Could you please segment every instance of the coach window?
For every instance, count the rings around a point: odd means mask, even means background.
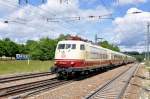
[[[76,44],[72,44],[72,49],[76,49]]]
[[[85,45],[81,44],[80,46],[80,50],[85,50]]]
[[[58,47],[58,49],[64,49],[65,48],[65,44],[59,44]]]

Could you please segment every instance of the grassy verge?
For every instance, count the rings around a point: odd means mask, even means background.
[[[5,74],[19,73],[32,72],[39,72],[48,71],[51,65],[52,67],[53,65],[53,61],[30,61],[29,65],[27,61],[0,61],[0,75]]]

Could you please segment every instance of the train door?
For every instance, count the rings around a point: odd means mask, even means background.
[[[112,64],[111,61],[111,52],[109,51],[107,51],[107,59],[110,65]]]

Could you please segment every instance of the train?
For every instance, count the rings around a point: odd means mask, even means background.
[[[58,42],[55,52],[55,58],[54,67],[50,70],[53,72],[57,74],[59,78],[60,77],[68,77],[71,75],[82,74],[97,70],[101,69],[108,68],[125,64],[127,64],[135,62],[136,60],[134,57],[117,52],[113,51],[109,49],[104,48],[93,43],[76,36],[69,37],[69,39],[63,40]]]

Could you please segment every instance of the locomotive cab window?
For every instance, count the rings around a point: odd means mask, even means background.
[[[76,44],[72,44],[72,49],[76,49]]]
[[[59,44],[58,47],[58,49],[64,49],[65,48],[65,44]]]
[[[66,49],[67,49],[71,48],[71,44],[66,44]]]
[[[80,45],[80,50],[85,50],[85,45],[83,44]]]

